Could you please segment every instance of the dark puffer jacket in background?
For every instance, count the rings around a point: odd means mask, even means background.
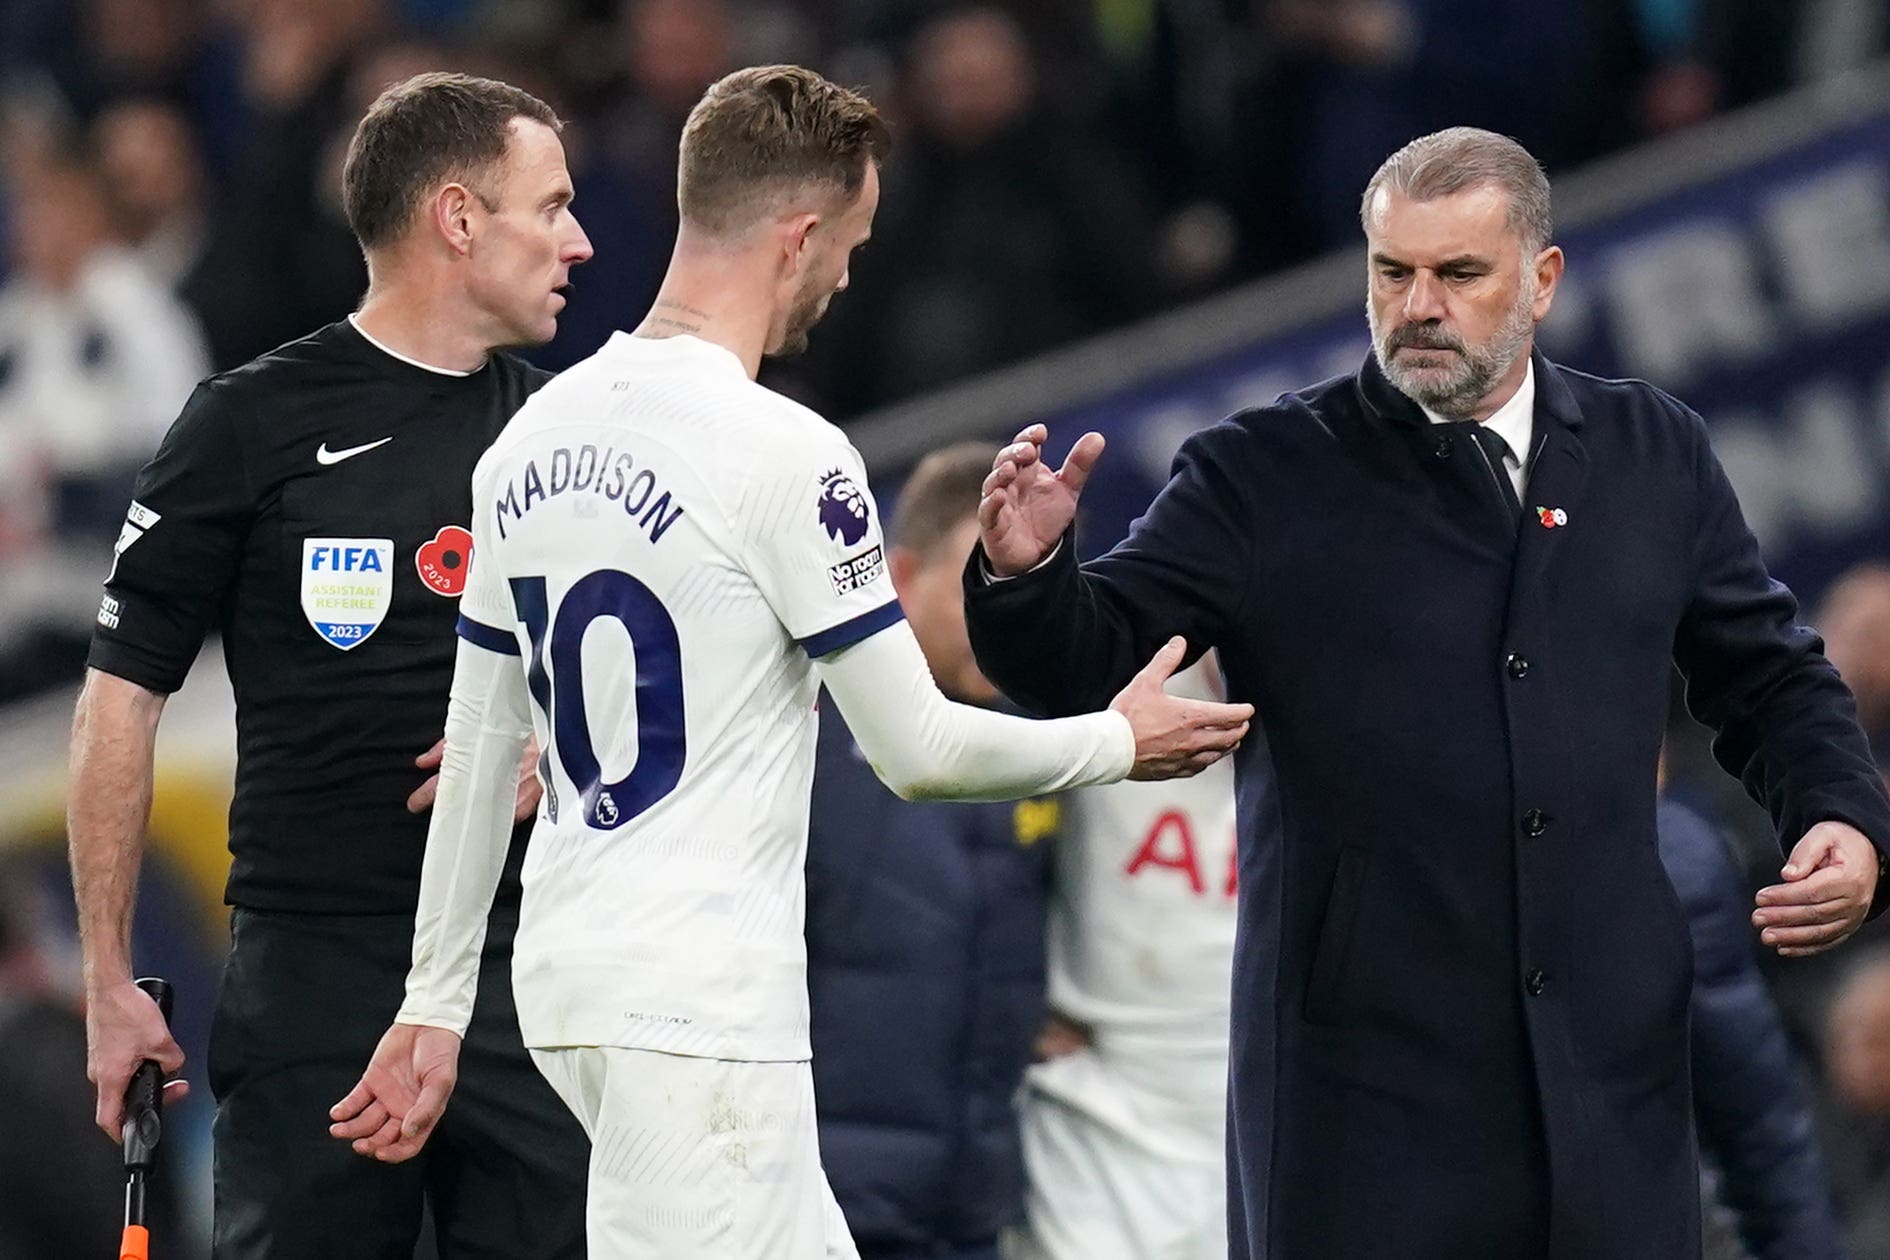
[[[807,939],[814,1075],[823,1165],[860,1251],[869,1260],[909,1256],[964,1257],[989,1255],[999,1231],[1022,1216],[1024,1181],[1014,1100],[1044,1011],[1044,856],[1058,808],[1051,800],[996,804],[903,802],[877,780],[831,702],[823,696],[808,855]]]
[[[1757,966],[1750,903],[1724,841],[1702,817],[1669,797],[1656,807],[1660,857],[1684,910],[1695,950],[1691,1007],[1694,1110],[1703,1154],[1719,1173],[1718,1198],[1735,1213],[1739,1236],[1752,1260],[1843,1260],[1830,1186],[1814,1132],[1813,1117],[1787,1034]]]

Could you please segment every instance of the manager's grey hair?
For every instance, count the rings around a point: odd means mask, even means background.
[[[1361,203],[1361,223],[1369,230],[1373,203],[1380,189],[1389,189],[1415,201],[1428,201],[1486,184],[1494,184],[1509,195],[1508,226],[1519,235],[1526,257],[1532,257],[1551,243],[1553,224],[1549,183],[1539,163],[1519,142],[1506,136],[1474,127],[1455,127],[1416,138],[1388,158],[1368,182]]]

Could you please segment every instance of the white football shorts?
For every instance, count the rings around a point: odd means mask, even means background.
[[[593,1143],[588,1182],[587,1233],[590,1260],[857,1260],[858,1254],[820,1164],[811,1071],[808,1062],[739,1062],[612,1047],[575,1047],[530,1051],[540,1071],[585,1127]]]
[[[1004,1238],[1006,1260],[1224,1260],[1227,1255],[1224,1121],[1211,1106],[1177,1116],[1170,1101],[1143,1087],[1154,1074],[1198,1070],[1197,1065],[1173,1060],[1130,1072],[1087,1049],[1033,1068],[1020,1101],[1023,1149],[1029,1180],[1026,1221]]]

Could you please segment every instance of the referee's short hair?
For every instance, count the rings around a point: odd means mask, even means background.
[[[862,189],[869,161],[882,161],[890,149],[890,135],[876,108],[863,96],[800,66],[774,65],[739,70],[713,84],[689,114],[682,137],[678,176],[678,206],[684,221],[717,236],[736,235],[780,209],[785,199],[830,189],[841,206],[851,205]]]
[[[545,102],[517,87],[495,80],[456,73],[430,72],[413,76],[384,90],[355,129],[342,170],[344,208],[351,228],[365,251],[392,244],[406,232],[423,197],[444,180],[462,181],[491,210],[497,206],[479,184],[505,156],[513,119],[523,117],[560,131],[563,123]]]
[[[1504,135],[1474,127],[1454,127],[1414,139],[1382,163],[1366,187],[1361,204],[1361,221],[1369,232],[1374,199],[1382,187],[1422,203],[1488,183],[1495,184],[1508,195],[1508,226],[1518,235],[1526,252],[1532,256],[1552,243],[1553,225],[1550,186],[1541,166],[1521,143]]]
[[[982,494],[983,483],[993,467],[993,446],[974,441],[954,444],[929,453],[916,467],[900,492],[890,532],[892,545],[918,553],[922,561],[930,561],[939,545],[965,521],[975,517]],[[963,563],[963,556],[952,557],[954,563]]]

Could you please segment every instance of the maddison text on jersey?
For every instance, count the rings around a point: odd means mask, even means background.
[[[607,446],[601,454],[595,445],[585,444],[575,449],[560,447],[553,450],[547,462],[548,476],[541,475],[537,460],[528,460],[517,477],[507,482],[504,494],[495,498],[495,522],[502,538],[507,536],[507,520],[517,521],[539,503],[564,494],[588,494],[621,504],[626,515],[637,517],[653,542],[659,542],[671,526],[685,514],[667,489],[659,489],[655,474],[648,467],[636,468],[632,453]]]

